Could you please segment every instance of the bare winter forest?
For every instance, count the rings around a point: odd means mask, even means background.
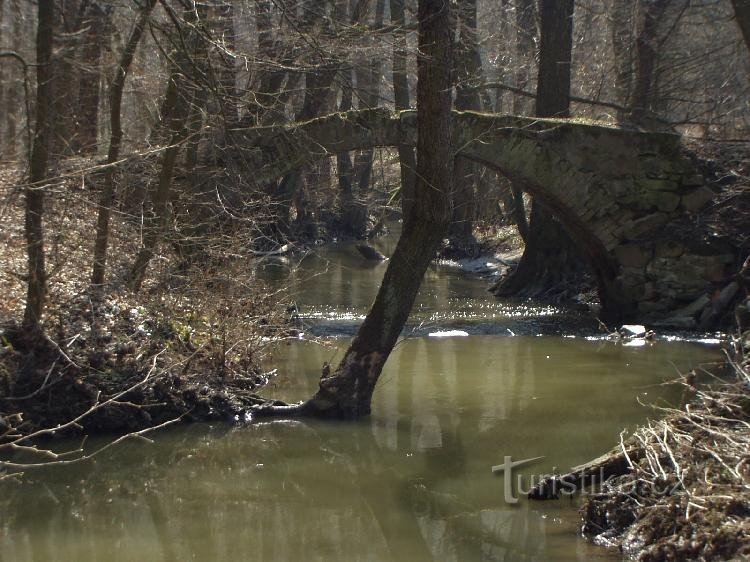
[[[30,470],[80,464],[106,455],[122,441],[185,421],[253,424],[272,419],[358,420],[374,414],[373,399],[392,351],[411,338],[429,336],[599,338],[616,346],[719,342],[727,352],[711,371],[724,382],[700,386],[693,365],[677,376],[685,389],[674,408],[659,413],[658,432],[645,425],[591,467],[621,479],[585,505],[584,531],[643,560],[738,559],[750,552],[747,466],[750,306],[750,1],[735,0],[0,0],[0,484]],[[323,364],[291,366],[315,380],[298,402],[280,401],[268,387],[283,362],[311,343],[335,350]],[[642,490],[630,497],[622,491],[634,473],[650,484],[680,482],[669,503]],[[472,373],[479,353],[461,349],[453,375]],[[90,434],[110,435],[95,448],[52,442]],[[545,487],[578,481],[572,473],[545,481],[530,495],[556,497]],[[551,559],[548,554],[517,558],[480,545],[484,559]],[[383,531],[394,560],[410,553]],[[458,545],[451,554],[428,547],[429,559],[460,559]],[[414,395],[415,413],[426,404]],[[618,441],[609,434],[604,451]],[[719,534],[720,512],[728,521]]]

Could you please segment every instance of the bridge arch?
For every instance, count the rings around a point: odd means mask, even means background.
[[[713,197],[695,163],[681,151],[679,136],[667,133],[644,132],[572,120],[541,119],[470,112],[454,112],[453,142],[458,154],[497,171],[518,183],[547,206],[582,249],[596,275],[604,317],[613,321],[664,319],[690,304],[733,258],[724,255],[700,256],[678,249],[658,246],[664,227],[707,204]],[[334,114],[302,123],[238,130],[232,132],[255,182],[259,183],[277,178],[297,168],[341,152],[368,148],[416,144],[416,111],[392,112],[383,108]],[[670,278],[670,269],[686,260],[695,267],[696,277],[682,286]]]

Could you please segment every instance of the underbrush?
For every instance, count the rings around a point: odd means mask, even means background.
[[[26,264],[23,197],[18,185],[19,172],[8,168],[0,170],[0,286],[4,287],[0,307],[0,474],[9,453],[31,453],[31,462],[62,461],[37,444],[41,437],[108,432],[120,434],[142,432],[176,420],[241,419],[251,405],[264,401],[253,394],[271,375],[260,370],[266,346],[281,339],[297,337],[297,315],[287,310],[291,297],[283,288],[271,288],[257,273],[256,262],[263,258],[238,252],[188,261],[167,241],[152,261],[146,282],[137,294],[127,290],[127,273],[141,242],[141,223],[120,203],[112,219],[107,285],[95,288],[89,286],[98,194],[95,174],[84,173],[93,163],[72,159],[61,164],[58,177],[46,187],[45,217],[48,283],[48,295],[42,334],[29,335],[16,323],[24,311]],[[228,247],[228,241],[207,241],[211,248]],[[73,451],[70,458],[80,458],[81,451]],[[250,236],[258,231],[248,224]]]

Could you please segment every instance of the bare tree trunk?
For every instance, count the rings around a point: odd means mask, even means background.
[[[511,41],[507,40],[501,45],[505,50],[500,52],[497,58],[495,68],[495,75],[498,82],[502,84],[511,82],[512,80],[508,78],[511,72],[512,56],[512,51],[509,47]],[[499,36],[503,38],[507,38],[511,35],[510,31],[509,10],[511,4],[511,0],[499,0],[500,19]],[[502,113],[507,110],[504,101],[506,91],[499,88],[495,90],[494,111],[497,113]]]
[[[8,105],[7,100],[10,91],[14,86],[12,78],[12,71],[8,72],[5,65],[0,62],[0,107],[4,108],[5,112],[6,118],[0,119],[0,162],[6,157],[10,143],[7,129],[10,115],[13,111]],[[5,3],[0,0],[0,32],[5,32],[6,27],[5,20]],[[5,50],[2,33],[0,35],[0,50]]]
[[[378,107],[380,101],[379,88],[381,73],[381,63],[378,57],[366,57],[355,66],[359,105],[359,109]],[[374,150],[368,149],[357,152],[354,161],[354,181],[360,194],[369,191],[372,174],[374,154]],[[377,30],[383,27],[385,0],[376,0],[374,26]]]
[[[481,110],[481,102],[478,89],[474,86],[481,82],[482,74],[481,59],[477,39],[476,18],[477,4],[476,0],[461,0],[458,5],[456,18],[459,38],[456,53],[457,79],[455,109],[464,110]],[[479,177],[476,164],[462,157],[457,157],[455,163],[453,201],[453,218],[450,229],[451,248],[461,254],[471,254],[477,243],[473,235],[473,228],[476,211],[476,190]]]
[[[77,111],[74,136],[76,140],[76,153],[97,153],[98,121],[100,94],[101,68],[101,55],[104,38],[108,25],[109,13],[93,2],[89,7],[87,20],[85,24],[88,28],[84,36],[81,57],[81,62],[83,66],[79,86]]]
[[[223,118],[228,126],[236,126],[238,119],[238,108],[237,104],[238,96],[236,84],[236,62],[233,54],[236,48],[235,39],[234,16],[234,8],[233,3],[227,0],[221,0],[216,8],[217,27],[219,31],[219,44],[223,49],[219,51],[218,57],[221,63],[219,70],[219,75],[217,92],[219,104]]]
[[[515,25],[516,29],[515,42],[515,73],[514,84],[516,88],[526,89],[529,80],[530,68],[534,61],[536,29],[536,5],[534,0],[514,0],[515,10]],[[513,216],[520,234],[525,243],[528,243],[529,224],[526,217],[526,212],[523,203],[523,187],[511,182],[511,189],[515,203],[513,207]],[[524,97],[517,94],[513,96],[512,107],[513,114],[524,114],[528,103]]]
[[[632,26],[636,2],[632,0],[612,0],[608,21],[610,30],[615,68],[615,89],[617,102],[623,105],[627,104],[631,95],[633,76],[633,37]]]
[[[353,186],[353,166],[350,152],[342,152],[337,155],[337,164],[338,182],[340,193],[340,218],[345,232],[356,238],[364,238],[366,234],[367,222],[367,206],[355,198]],[[342,90],[339,111],[347,111],[352,109],[353,88],[351,83],[352,69],[348,67],[341,72],[342,78]]]
[[[514,86],[523,90],[527,88],[532,69],[536,48],[535,44],[536,30],[536,9],[535,0],[515,0],[516,38],[515,75]],[[515,95],[513,99],[513,113],[517,115],[528,114],[523,109],[529,106],[525,96]]]
[[[304,101],[302,107],[295,117],[297,122],[306,121],[320,115],[323,108],[329,104],[329,98],[332,94],[332,86],[336,73],[336,67],[329,62],[306,74]],[[296,199],[297,221],[301,223],[307,219],[307,206],[299,204],[299,197],[303,187],[303,181],[302,170],[296,170],[283,178],[278,186],[276,194],[279,218],[282,227],[288,226],[290,208]]]
[[[110,84],[110,139],[107,162],[110,166],[105,171],[102,193],[100,198],[94,252],[93,264],[91,281],[92,285],[101,285],[104,281],[106,267],[111,209],[113,204],[115,189],[115,170],[113,165],[119,158],[123,134],[121,120],[121,111],[123,92],[126,78],[135,55],[136,50],[145,30],[148,20],[157,0],[148,0],[141,10],[133,27]]]
[[[260,70],[261,77],[254,93],[249,102],[248,112],[241,121],[243,126],[257,126],[264,122],[264,115],[276,107],[276,99],[287,71],[276,69],[272,70],[269,68]],[[272,0],[255,0],[254,4],[255,8],[254,12],[257,32],[258,53],[261,60],[265,60],[270,67],[279,57],[275,39],[272,20],[273,4]]]
[[[653,90],[654,74],[656,65],[658,33],[659,23],[662,18],[670,0],[639,0],[639,28],[636,40],[635,58],[636,70],[635,80],[629,106],[630,110],[629,119],[634,123],[640,125],[646,125],[647,118],[653,104]]]
[[[356,198],[354,186],[360,184],[357,175],[361,168],[361,160],[354,166],[351,152],[337,153],[337,162],[338,182],[340,193],[340,219],[344,232],[356,238],[362,238],[366,236],[368,212],[367,204]],[[356,2],[350,2],[346,0],[338,0],[336,7],[335,21],[354,26],[363,22],[369,7],[369,0],[360,0]],[[341,80],[341,99],[338,110],[347,111],[353,108],[353,97],[354,92],[353,83],[355,73],[353,67],[347,62],[339,73]],[[362,80],[362,71],[359,76]]]
[[[535,112],[538,117],[570,117],[570,96],[574,0],[541,0],[539,5],[541,26],[539,63]]]
[[[28,267],[27,298],[23,321],[23,328],[32,333],[41,333],[41,321],[47,289],[46,282],[43,217],[44,213],[44,188],[42,183],[47,176],[52,120],[51,101],[53,96],[52,67],[51,63],[54,31],[56,18],[54,0],[38,0],[38,22],[36,44],[37,85],[35,134],[32,147],[29,183],[25,188],[25,236],[27,245]]]
[[[416,194],[420,204],[413,207],[387,269],[375,302],[336,371],[321,378],[319,391],[311,398],[298,406],[269,406],[258,411],[258,415],[302,415],[354,419],[368,414],[374,389],[382,369],[398,338],[409,315],[426,270],[440,245],[450,220],[450,197],[453,151],[450,145],[451,131],[451,82],[452,56],[449,0],[419,0],[419,27],[418,86],[417,92],[418,124]]]
[[[336,61],[326,61],[320,60],[316,67],[306,72],[305,77],[305,91],[302,106],[295,116],[295,121],[305,121],[319,116],[324,109],[329,106],[331,97],[333,93],[332,85],[336,75],[337,67]],[[297,221],[300,225],[308,220],[308,205],[304,204],[303,193],[304,184],[302,170],[295,170],[284,177],[278,185],[275,194],[279,227],[283,231],[290,227],[290,210],[294,203],[297,213]],[[300,29],[307,32],[319,25],[328,25],[326,9],[308,0],[302,6],[303,13]]]
[[[581,274],[583,262],[580,250],[561,226],[539,202],[534,199],[532,207],[524,252],[518,266],[513,273],[500,281],[493,290],[497,296],[514,296],[537,297],[548,296],[550,292],[563,293],[569,283]],[[536,114],[540,117],[569,117],[574,0],[540,0],[541,41],[537,87]]]
[[[55,122],[54,131],[50,147],[50,158],[58,158],[63,155],[79,154],[82,146],[78,135],[81,121],[79,92],[81,83],[80,58],[80,49],[83,38],[88,34],[82,33],[89,0],[58,0],[58,5],[60,17],[57,22],[60,33],[56,33],[54,49],[56,62],[52,70],[58,93],[53,98]]]
[[[405,26],[404,0],[390,0],[390,11],[391,21],[394,27],[393,52],[393,61],[392,66],[395,110],[401,110],[410,109],[410,96],[407,71],[407,46]],[[414,202],[416,160],[412,146],[400,145],[398,149],[400,163],[401,195],[402,216],[406,217],[411,213]]]
[[[205,100],[202,88],[198,91],[191,85],[188,77],[194,69],[191,60],[191,56],[204,67],[199,71],[205,72],[205,63],[207,59],[207,45],[198,28],[199,23],[198,16],[204,19],[204,14],[194,10],[185,10],[184,13],[187,24],[185,44],[177,56],[177,63],[171,74],[165,100],[163,121],[169,134],[169,143],[164,152],[156,187],[151,194],[152,216],[144,233],[142,246],[131,268],[128,285],[131,290],[138,291],[143,283],[148,265],[161,238],[169,219],[169,206],[175,165],[183,143],[195,133],[201,121],[197,116],[201,109],[196,102]]]

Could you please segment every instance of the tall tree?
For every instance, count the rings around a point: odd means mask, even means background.
[[[624,106],[629,102],[633,78],[633,33],[632,22],[636,4],[636,0],[612,0],[609,10],[608,24],[612,41],[612,53],[614,61],[614,83],[617,103]]]
[[[515,87],[523,90],[527,88],[532,70],[534,55],[536,48],[535,42],[536,34],[536,0],[515,0],[515,19],[516,37],[515,44],[516,50],[514,64],[515,62]],[[526,113],[523,108],[528,107],[525,96],[515,95],[513,99],[513,113],[517,115]]]
[[[335,372],[322,376],[317,393],[307,401],[295,406],[269,406],[258,414],[279,415],[305,415],[353,419],[369,414],[372,394],[383,367],[397,340],[409,315],[424,275],[439,247],[450,221],[450,191],[452,187],[453,151],[451,144],[451,97],[452,45],[451,0],[419,0],[418,11],[419,30],[418,45],[417,125],[418,129],[416,197],[419,202],[405,219],[402,233],[387,268],[376,299],[353,341]]]
[[[305,73],[305,87],[302,105],[295,115],[295,121],[305,121],[321,115],[328,107],[332,92],[332,85],[335,78],[338,64],[334,59],[323,60],[317,51],[310,67]],[[295,170],[283,178],[277,188],[275,195],[278,212],[279,224],[282,229],[288,229],[291,206],[296,202],[297,219],[301,224],[307,217],[307,206],[301,203],[299,196],[304,186],[302,170]],[[331,25],[327,7],[310,0],[306,0],[302,6],[302,17],[299,30],[306,35],[311,33],[325,25]]]
[[[390,9],[391,21],[394,28],[392,76],[394,95],[395,110],[404,110],[410,108],[410,96],[407,72],[407,44],[405,22],[404,0],[390,0]],[[414,203],[414,194],[416,161],[413,147],[401,145],[398,149],[400,168],[402,215],[407,217],[411,212],[411,207]]]
[[[121,114],[122,110],[122,99],[126,79],[137,49],[146,27],[148,20],[157,0],[148,0],[141,9],[137,18],[111,80],[109,90],[110,100],[110,139],[107,160],[109,167],[105,170],[104,183],[101,195],[99,205],[91,281],[92,285],[101,285],[104,281],[106,267],[111,209],[114,201],[115,185],[115,173],[114,165],[119,158],[123,135]]]
[[[540,16],[540,47],[535,112],[538,117],[570,117],[571,68],[573,28],[574,0],[541,0],[539,4]]]
[[[84,41],[93,38],[85,29],[90,0],[57,0],[56,4],[58,11],[55,23],[56,27],[54,38],[55,64],[52,70],[54,80],[60,93],[53,98],[54,131],[50,147],[50,158],[56,158],[79,153],[82,147],[78,137],[81,124],[79,88],[82,80],[82,48]],[[96,33],[93,28],[89,28],[90,33]]]
[[[499,282],[492,291],[499,296],[544,296],[553,291],[564,292],[566,281],[574,278],[581,273],[583,261],[579,250],[569,236],[552,216],[538,201],[533,200],[532,207],[524,252],[518,266],[510,275]],[[535,113],[540,117],[569,117],[574,0],[541,0],[539,4],[540,12],[540,41],[539,64]]]
[[[203,25],[205,21],[205,6],[196,5],[197,9],[185,9],[181,20],[173,10],[167,10],[175,26],[182,48],[178,49],[175,63],[172,69],[163,106],[162,122],[168,137],[168,143],[161,156],[161,165],[155,186],[150,192],[151,214],[144,232],[142,246],[130,270],[128,285],[133,291],[138,291],[143,283],[148,266],[161,239],[170,218],[170,202],[172,195],[172,186],[177,159],[185,141],[195,133],[200,121],[195,115],[202,110],[200,103],[206,100],[203,93],[206,86],[196,79],[206,73],[207,49]]]
[[[356,238],[362,238],[366,236],[368,212],[368,206],[363,200],[355,197],[354,185],[360,185],[356,180],[355,169],[350,151],[337,154],[337,172],[341,199],[340,206],[341,222],[346,233]],[[338,0],[336,7],[336,22],[345,22],[354,28],[363,24],[366,17],[369,0],[360,0],[353,2],[346,0]],[[348,111],[353,108],[354,94],[354,69],[350,61],[346,61],[340,70],[341,84],[341,97],[339,105],[339,111]],[[361,169],[362,160],[359,160],[357,170]]]
[[[379,57],[367,56],[367,50],[355,66],[355,74],[357,82],[357,89],[358,107],[361,109],[378,107],[380,100],[381,61]],[[372,173],[374,153],[374,149],[368,149],[357,152],[354,163],[354,180],[359,192],[365,192],[369,189]],[[375,5],[374,25],[375,29],[382,29],[384,18],[385,0],[376,0]],[[367,37],[369,50],[373,49],[376,40],[372,33]],[[370,3],[366,1],[361,3]]]
[[[76,153],[95,153],[97,148],[98,124],[100,98],[101,60],[103,48],[109,26],[109,18],[111,7],[100,6],[98,2],[94,1],[88,6],[83,26],[85,30],[82,41],[80,60],[80,75],[76,116],[73,135],[74,144],[73,148]]]
[[[513,60],[515,65],[514,74],[514,86],[522,90],[527,88],[536,49],[536,37],[537,33],[536,24],[536,0],[513,0],[515,13],[515,37],[514,46],[515,50]],[[523,187],[511,183],[512,203],[512,213],[520,235],[526,244],[528,240],[528,223],[523,198]],[[526,97],[515,93],[512,100],[512,112],[517,115],[524,114],[528,111]]]
[[[358,238],[364,236],[366,227],[366,213],[355,199],[353,188],[353,169],[351,155],[348,151],[336,154],[338,183],[340,197],[339,212],[343,228],[346,233]],[[342,112],[351,110],[353,106],[353,72],[349,62],[345,61],[339,71],[340,89],[340,98],[338,110]],[[348,14],[350,6],[349,0],[337,0],[334,18],[337,23],[350,23]]]
[[[500,51],[496,57],[495,68],[495,75],[499,84],[511,83],[511,63],[513,56],[512,44],[506,40],[499,42]],[[498,7],[499,13],[499,19],[498,32],[500,38],[506,38],[511,36],[510,30],[512,29],[511,22],[509,16],[511,4],[511,0],[500,0]],[[495,92],[494,109],[496,113],[503,113],[507,111],[504,101],[506,91],[498,87]]]
[[[482,79],[482,66],[477,37],[477,0],[459,0],[456,12],[456,18],[458,42],[456,49],[456,94],[455,105],[457,110],[480,110],[482,106],[477,85]],[[462,157],[457,157],[455,161],[453,203],[454,201],[453,218],[450,229],[452,247],[462,253],[470,252],[476,242],[473,235],[473,228],[476,211],[476,190],[478,180],[477,165]]]
[[[24,190],[25,196],[25,235],[27,246],[28,267],[27,298],[23,321],[23,327],[31,333],[38,333],[41,329],[41,322],[47,288],[46,279],[43,218],[44,212],[44,182],[47,174],[53,118],[51,104],[53,97],[52,51],[56,17],[55,0],[39,0],[36,45],[36,76],[37,80],[35,126],[35,133],[32,146],[29,181]]]
[[[635,76],[629,106],[629,121],[639,125],[647,125],[647,118],[653,106],[653,88],[657,57],[657,49],[659,25],[671,0],[639,0],[638,29],[635,44]]]
[[[237,79],[236,65],[235,15],[234,3],[227,0],[220,0],[214,9],[211,20],[214,24],[215,29],[210,30],[216,35],[215,47],[218,52],[219,66],[216,81],[215,95],[218,98],[216,102],[227,125],[235,126],[238,119],[238,109],[237,105],[238,95],[236,83]]]
[[[8,108],[7,101],[8,93],[13,87],[10,78],[10,74],[6,69],[5,65],[0,62],[0,107]],[[10,147],[10,139],[8,139],[7,127],[11,112],[6,109],[6,117],[0,120],[0,136],[3,140],[0,143],[0,159],[4,159],[3,158]],[[0,0],[0,32],[2,32],[6,29],[5,18],[5,3]],[[6,50],[2,40],[3,35],[0,33],[0,50]]]

